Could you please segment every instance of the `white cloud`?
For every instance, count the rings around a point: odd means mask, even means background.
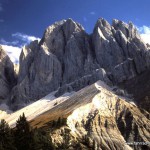
[[[95,15],[96,14],[93,10],[91,13],[90,11],[90,15]]]
[[[2,45],[3,49],[6,51],[12,62],[17,63],[19,62],[19,57],[21,52],[21,48],[19,47],[4,45]]]
[[[19,58],[21,51],[22,48],[21,47],[30,43],[31,42],[35,40],[39,40],[41,39],[34,36],[31,36],[17,32],[17,33],[12,34],[12,38],[13,37],[18,40],[11,41],[7,41],[3,39],[0,39],[0,43],[9,56],[12,61],[12,62],[17,63],[19,62]]]
[[[0,38],[0,43],[4,45],[13,45],[14,46],[18,44],[20,42],[18,40],[10,42],[8,42],[2,38],[1,40]]]
[[[150,26],[145,26],[145,25],[141,27],[137,27],[137,28],[141,35],[141,37],[145,43],[146,43],[150,44]]]
[[[86,22],[87,22],[87,18],[85,17],[83,17],[83,21]]]
[[[24,44],[28,44],[32,41],[36,40],[40,40],[40,38],[33,36],[28,35],[21,33],[18,32],[11,35],[16,38],[25,42],[27,42]]]

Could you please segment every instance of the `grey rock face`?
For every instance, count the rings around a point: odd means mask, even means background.
[[[13,64],[10,59],[7,55],[5,51],[3,49],[1,45],[0,48],[0,104],[3,101],[5,101],[5,103],[8,98],[10,94],[11,89],[14,85],[16,82],[15,74],[14,72],[14,68]]]
[[[90,43],[90,39],[88,35],[85,32],[82,26],[70,19],[66,20],[68,21],[63,21],[60,23],[56,23],[48,28],[45,33],[41,43],[39,44],[44,45],[45,51],[46,51],[55,55],[58,59],[60,61],[63,72],[62,73],[62,79],[61,84],[68,83],[69,83],[84,75],[88,73],[92,70],[98,67],[98,66],[94,61],[94,59],[92,55],[93,54]]]
[[[35,100],[39,99],[53,91],[57,90],[56,97],[67,91],[74,90],[76,91],[88,85],[93,83],[98,80],[102,80],[109,84],[115,83],[114,84],[122,82],[130,79],[136,76],[141,73],[150,66],[150,61],[149,46],[144,43],[141,38],[136,29],[132,23],[127,24],[121,21],[114,20],[111,26],[107,21],[103,19],[99,19],[96,24],[92,35],[88,35],[84,30],[82,26],[71,19],[63,20],[64,21],[57,22],[47,28],[40,42],[36,41],[33,42],[29,45],[24,47],[21,54],[20,59],[20,67],[17,86],[14,87],[12,91],[11,99],[13,106],[17,107],[20,103],[22,106],[22,101],[26,103]]]
[[[22,107],[23,107],[23,103],[22,102],[26,103],[31,101],[32,100],[36,100],[44,96],[53,90],[55,90],[59,87],[61,75],[61,65],[56,56],[51,53],[47,53],[44,48],[43,45],[41,46],[38,45],[38,41],[35,41],[28,46],[24,47],[21,54],[20,59],[20,67],[17,86],[13,88],[12,93],[11,100],[12,104],[12,108],[16,110],[17,106]]]
[[[18,82],[17,86],[13,89],[12,93],[13,93],[11,98],[13,109],[17,109],[15,105],[21,105],[18,107],[22,107],[22,101],[26,103],[31,101],[36,100],[46,95],[51,92],[56,90],[60,87],[80,79],[80,78],[92,73],[92,71],[99,68],[99,66],[94,58],[94,52],[92,51],[92,47],[90,43],[90,36],[86,33],[81,25],[77,23],[70,19],[66,20],[56,23],[47,28],[40,42],[36,41],[33,42],[29,45],[24,47],[21,54],[20,59],[20,68],[18,78]],[[79,89],[84,86],[80,84]],[[96,81],[91,78],[91,80]]]
[[[66,84],[60,87],[56,93],[55,94],[56,97],[58,97],[65,93],[66,92],[77,91],[87,86],[88,85],[90,85],[95,82],[99,80],[101,80],[105,82],[106,83],[111,86],[112,84],[112,83],[109,79],[104,69],[100,68],[101,69],[97,69],[92,72],[90,73],[92,74],[89,74],[80,78],[81,79],[75,80],[75,81],[68,84]]]
[[[99,65],[103,68],[108,72],[111,72],[115,82],[122,82],[131,78],[144,71],[149,66],[147,62],[149,60],[149,56],[146,54],[148,50],[148,48],[144,42],[142,40],[137,30],[132,23],[127,24],[121,21],[115,20],[113,20],[112,27],[106,20],[102,19],[99,19],[95,27],[92,37],[94,48],[96,54],[96,58],[98,61]]]

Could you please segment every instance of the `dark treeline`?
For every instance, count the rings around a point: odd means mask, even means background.
[[[32,129],[29,124],[24,114],[21,116],[20,116],[16,123],[16,127],[13,129],[11,129],[5,120],[1,120],[0,125],[0,150],[55,150],[55,146],[53,145],[52,140],[49,134],[43,130],[41,129]]]
[[[23,115],[19,117],[19,118],[16,122],[16,127],[12,129],[13,128],[10,128],[8,124],[5,120],[1,120],[0,123],[0,150],[69,150],[70,148],[73,149],[82,150],[82,144],[86,146],[89,150],[97,150],[98,148],[98,146],[96,142],[95,141],[91,142],[90,143],[90,139],[88,136],[84,136],[86,137],[82,139],[81,144],[78,140],[78,142],[71,145],[71,142],[70,129],[67,128],[61,129],[61,135],[63,138],[63,139],[62,143],[55,145],[56,144],[52,142],[52,139],[50,135],[50,132],[47,132],[43,129],[36,129],[38,128],[32,129],[24,114]],[[50,125],[51,130],[52,129],[56,129],[66,125],[66,119],[62,118],[59,117],[56,121],[53,120]]]

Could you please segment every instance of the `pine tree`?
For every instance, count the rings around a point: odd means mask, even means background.
[[[101,119],[99,114],[98,119],[98,123],[100,127],[101,124]]]
[[[0,150],[16,150],[16,148],[14,146],[14,140],[13,135],[9,126],[6,122],[5,120],[1,120],[0,125]]]
[[[60,127],[62,123],[62,119],[59,117],[57,121],[57,127]]]
[[[32,150],[33,140],[33,135],[31,131],[29,123],[28,123],[24,114],[23,112],[23,115],[19,117],[19,118],[16,123],[16,128],[14,132],[15,138],[15,145],[17,148],[17,150]]]
[[[98,149],[98,145],[96,141],[93,139],[93,143],[92,150],[97,150]]]
[[[1,142],[0,145],[0,150],[5,150]]]
[[[33,150],[55,150],[55,146],[53,145],[51,137],[46,133],[47,132],[41,129],[35,129],[34,131],[33,129],[34,137],[34,141]]]
[[[56,127],[57,122],[54,120],[53,119],[52,126],[53,128]]]
[[[24,115],[20,116],[16,123],[16,127],[14,131],[15,141],[15,145],[17,148],[17,150],[55,150],[55,146],[53,145],[51,137],[45,131],[41,129],[31,129],[31,128],[27,120],[26,119],[25,115],[23,114]]]
[[[31,130],[32,140],[30,147],[31,150],[53,150],[50,145],[49,143],[50,143],[48,138],[44,136],[40,129],[33,129],[35,130]]]
[[[64,129],[63,137],[63,141],[62,146],[61,146],[63,150],[68,150],[70,145],[70,139],[71,141],[70,134],[70,130],[66,129]]]
[[[39,134],[41,138],[40,142],[42,146],[42,148],[41,146],[42,150],[55,150],[56,149],[53,143],[52,144],[52,139],[50,135],[45,131],[41,129],[38,131],[38,135]]]
[[[106,127],[104,128],[108,128],[108,120],[106,118],[105,122],[104,126]]]

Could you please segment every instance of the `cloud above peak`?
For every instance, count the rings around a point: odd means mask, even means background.
[[[89,15],[95,15],[97,13],[93,11],[89,13],[91,14]]]
[[[17,33],[12,34],[12,37],[14,37],[24,42],[26,43],[24,44],[29,44],[31,41],[38,40],[39,42],[40,38],[34,36],[28,35],[21,33],[17,32]]]
[[[87,18],[85,17],[83,17],[83,21],[86,22],[87,22]]]
[[[6,41],[6,40],[2,38],[1,40],[0,38],[0,43],[9,56],[12,62],[17,63],[19,62],[19,58],[21,51],[21,50],[24,45],[26,45],[35,40],[38,40],[39,42],[40,38],[33,36],[17,32],[17,33],[12,34],[11,36],[13,37],[13,41]]]
[[[21,48],[19,47],[6,45],[2,45],[3,48],[7,53],[13,63],[18,64],[19,62],[19,57],[21,52]]]
[[[137,28],[141,35],[141,37],[145,43],[146,43],[150,44],[150,26],[146,26],[144,25],[141,27],[137,27]]]
[[[17,40],[9,42],[5,40],[2,38],[1,40],[0,38],[0,43],[4,45],[11,45],[15,46],[20,42]]]

